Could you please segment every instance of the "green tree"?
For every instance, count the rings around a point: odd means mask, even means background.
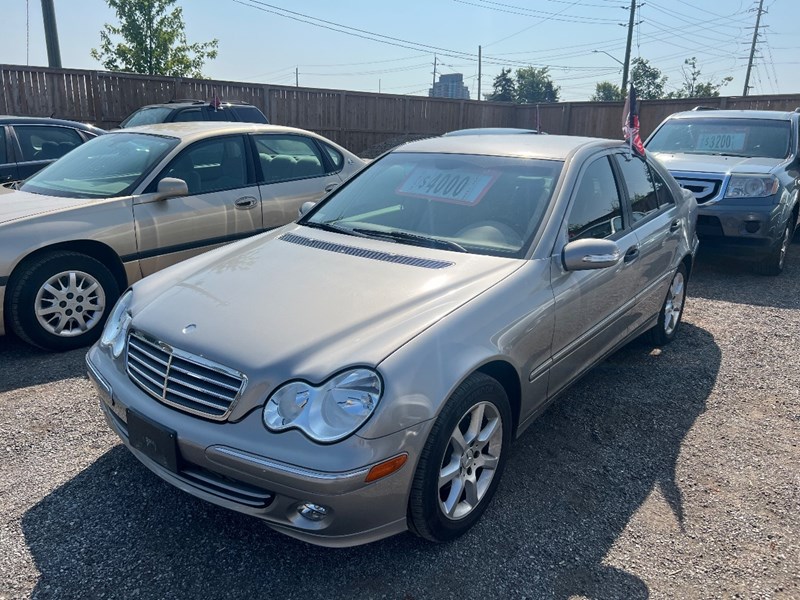
[[[122,71],[155,75],[202,77],[201,70],[206,61],[217,57],[218,40],[191,44],[187,41],[181,6],[173,7],[177,0],[105,0],[115,12],[119,21],[118,25],[106,24],[100,33],[101,41],[100,48],[91,50],[91,56],[100,62],[105,69],[112,71]],[[121,41],[114,40],[121,37]]]
[[[596,102],[622,101],[624,98],[619,86],[607,81],[603,81],[596,84],[595,92],[589,101]]]
[[[546,67],[538,68],[530,66],[518,69],[516,72],[516,101],[519,103],[547,103],[558,102],[559,98],[560,87],[555,86],[549,74],[549,69]]]
[[[659,99],[667,97],[664,90],[667,79],[658,68],[651,66],[648,60],[637,57],[631,61],[631,77],[630,79],[636,90],[637,97],[642,100],[651,99]]]
[[[493,84],[493,92],[485,95],[485,99],[490,101],[509,102],[514,102],[516,97],[516,86],[511,75],[511,69],[505,69],[501,68],[501,73],[495,77]]]
[[[719,96],[719,90],[730,82],[733,78],[728,76],[719,81],[709,80],[705,81],[701,81],[701,71],[697,64],[696,56],[686,59],[681,70],[685,81],[680,89],[669,94],[669,97],[676,98],[715,97]]]

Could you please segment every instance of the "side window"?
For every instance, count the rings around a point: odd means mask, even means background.
[[[74,148],[82,144],[83,140],[76,130],[70,128],[46,125],[21,125],[13,127],[21,148],[23,161],[53,160],[59,158]]]
[[[593,161],[582,175],[568,219],[568,236],[570,241],[585,238],[608,238],[623,229],[623,223],[620,199],[612,169],[607,156]]]
[[[615,157],[620,168],[627,187],[631,207],[633,223],[645,218],[659,209],[659,205],[654,184],[653,175],[651,171],[644,161],[636,157],[626,158],[618,154]]]
[[[196,142],[176,157],[162,173],[159,179],[166,177],[175,177],[186,181],[189,189],[189,193],[195,195],[247,186],[247,162],[244,141],[241,135]]]
[[[7,163],[6,140],[5,127],[2,125],[0,125],[0,165]]]
[[[205,121],[204,117],[200,108],[192,108],[188,109],[182,110],[176,114],[173,120],[175,122],[188,122]]]
[[[334,166],[334,171],[339,171],[343,168],[344,162],[344,157],[339,151],[332,147],[328,145],[323,143],[322,145]]]
[[[321,155],[313,140],[297,135],[264,134],[253,136],[256,146],[262,173],[262,182],[270,183],[323,176],[325,172]]]
[[[675,201],[669,188],[664,180],[652,167],[648,167],[651,174],[653,183],[656,190],[659,208],[662,208],[666,206],[674,205]]]

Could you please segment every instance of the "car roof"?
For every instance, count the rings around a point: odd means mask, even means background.
[[[626,145],[622,140],[560,135],[527,135],[511,134],[483,135],[470,135],[448,136],[426,139],[406,144],[395,149],[396,152],[467,154],[518,157],[558,160],[565,160],[580,148],[596,146],[597,148],[620,147]]]
[[[102,132],[103,130],[92,125],[75,121],[46,117],[15,116],[13,115],[0,115],[0,125],[29,124],[43,124],[69,126],[88,131],[97,132]]]
[[[448,132],[442,135],[445,136],[480,135],[514,134],[539,134],[540,132],[534,129],[515,128],[493,127],[486,127],[484,128],[475,128],[461,129]]]
[[[674,113],[667,118],[672,119],[690,119],[727,118],[732,119],[741,118],[756,119],[779,120],[791,120],[798,117],[798,112],[790,111],[754,110],[724,110],[708,109],[706,110],[697,110]]]
[[[203,106],[213,106],[213,100],[202,100],[180,99],[161,103],[156,103],[142,106],[134,112],[138,112],[139,110],[155,108],[181,108]],[[228,108],[253,106],[255,106],[246,102],[219,100],[219,106]]]
[[[291,133],[309,135],[321,139],[321,136],[309,131],[297,128],[275,125],[240,122],[218,121],[197,121],[195,122],[182,122],[162,123],[129,127],[111,132],[116,134],[127,133],[141,133],[174,137],[189,142],[217,135],[244,133]]]

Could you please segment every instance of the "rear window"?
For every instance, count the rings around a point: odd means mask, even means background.
[[[0,124],[0,164],[3,164],[7,162],[6,149],[6,139],[5,128]]]
[[[234,111],[240,121],[245,122],[265,124],[269,122],[268,121],[264,114],[258,109],[252,106],[235,106],[230,109]]]
[[[710,118],[672,119],[666,122],[653,136],[648,142],[647,149],[652,152],[703,154],[783,159],[789,155],[790,149],[791,129],[789,120],[730,118]]]
[[[165,122],[173,109],[162,107],[146,107],[138,110],[121,123],[120,127],[130,127],[153,124]]]

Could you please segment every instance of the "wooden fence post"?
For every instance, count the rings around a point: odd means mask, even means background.
[[[102,127],[103,116],[102,111],[103,104],[101,96],[102,92],[99,75],[97,71],[93,71],[90,73],[89,84],[89,91],[91,95],[91,102],[90,106],[93,114],[93,121],[97,126]]]

